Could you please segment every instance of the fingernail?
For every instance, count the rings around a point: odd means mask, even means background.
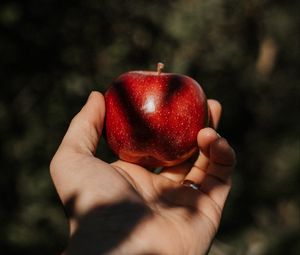
[[[216,133],[219,138],[221,138],[221,135],[218,133]]]

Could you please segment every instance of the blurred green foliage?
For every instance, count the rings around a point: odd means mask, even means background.
[[[1,193],[0,214],[0,254],[58,254],[63,248],[67,239],[67,225],[63,210],[50,179],[48,165],[65,132],[70,120],[80,109],[91,90],[105,91],[111,81],[121,73],[135,69],[145,70],[154,69],[158,61],[164,62],[166,71],[183,73],[193,77],[201,84],[210,98],[216,98],[223,104],[224,110],[219,132],[233,144],[238,155],[238,162],[233,181],[233,187],[218,234],[210,255],[229,254],[300,254],[300,203],[299,116],[299,1],[259,0],[238,1],[234,0],[172,0],[159,1],[99,0],[64,1],[52,0],[31,0],[17,1],[1,0],[0,5],[0,116],[1,155],[0,188]],[[112,155],[102,140],[98,156],[112,161]]]

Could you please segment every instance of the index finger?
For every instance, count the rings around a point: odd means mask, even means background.
[[[220,137],[211,144],[209,150],[209,163],[206,172],[205,176],[200,184],[201,186],[201,190],[205,193],[222,209],[231,188],[231,176],[236,163],[236,156],[234,151],[228,143],[226,139]]]
[[[171,167],[167,167],[162,170],[160,174],[161,175],[166,177],[176,182],[182,182],[190,172],[194,172],[190,170],[193,166],[193,162],[187,161],[183,163],[182,164]],[[210,124],[215,130],[217,127],[221,116],[222,108],[221,104],[216,100],[212,99],[208,99],[207,104],[208,102],[208,108],[210,119]],[[201,153],[199,157],[200,162],[201,161],[206,161],[206,156]],[[204,139],[205,141],[208,139]]]
[[[220,103],[216,100],[212,99],[208,99],[208,107],[210,114],[210,126],[215,129],[217,129],[220,119],[222,111],[222,107]]]

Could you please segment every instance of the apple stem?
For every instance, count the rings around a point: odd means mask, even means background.
[[[160,75],[163,68],[164,68],[164,64],[160,62],[157,64],[157,74]]]

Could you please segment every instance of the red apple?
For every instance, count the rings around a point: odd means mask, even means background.
[[[172,166],[180,163],[186,160],[190,157],[198,150],[197,143],[197,135],[200,130],[208,125],[209,119],[207,100],[204,92],[200,85],[194,80],[188,76],[177,74],[161,72],[162,64],[158,63],[158,72],[144,71],[133,71],[125,73],[118,77],[111,85],[105,94],[106,110],[106,119],[105,123],[106,137],[109,146],[122,160],[138,164],[147,167]]]

